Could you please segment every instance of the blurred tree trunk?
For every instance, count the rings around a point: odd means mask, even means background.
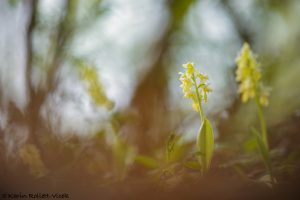
[[[72,39],[74,31],[76,12],[76,8],[78,3],[77,0],[68,0],[65,5],[65,12],[59,22],[55,31],[55,35],[52,48],[48,51],[52,51],[48,68],[47,80],[46,81],[47,86],[45,90],[40,89],[34,90],[34,89],[30,81],[32,72],[33,65],[32,60],[34,55],[28,56],[27,74],[27,78],[29,90],[29,95],[30,101],[27,108],[27,115],[26,117],[29,121],[30,133],[34,136],[39,128],[43,128],[41,130],[46,131],[43,127],[43,123],[40,116],[40,110],[43,104],[49,95],[56,89],[57,85],[56,75],[59,70],[59,68],[64,60],[66,55],[66,51],[69,44]],[[32,51],[28,55],[33,54],[31,45],[32,45],[31,37],[32,39],[32,31],[33,27],[29,26],[28,33],[28,51]],[[35,24],[36,18],[36,14],[33,14],[32,23]],[[33,13],[38,11],[35,9]],[[35,8],[37,3],[34,3]]]
[[[243,43],[244,42],[248,42],[250,45],[253,41],[253,36],[250,30],[250,27],[247,26],[247,23],[246,25],[238,14],[237,10],[234,9],[229,0],[222,0],[221,3],[224,9],[227,13],[230,19],[234,25],[236,30],[240,37]]]
[[[48,97],[55,89],[57,85],[56,75],[66,55],[66,48],[69,44],[72,38],[74,31],[76,12],[77,0],[66,1],[65,6],[65,11],[60,19],[56,29],[52,31],[55,35],[51,47],[48,51],[49,61],[46,66],[48,71],[46,79],[46,88],[41,89],[40,87],[35,88],[32,83],[32,76],[34,65],[33,61],[35,58],[33,47],[33,33],[38,22],[38,0],[34,0],[25,2],[28,7],[30,14],[28,22],[28,27],[26,33],[26,45],[27,57],[25,78],[26,82],[28,98],[28,103],[23,113],[10,102],[9,109],[9,113],[10,123],[14,123],[18,125],[23,125],[28,128],[29,136],[29,142],[32,142],[39,146],[41,137],[38,137],[37,134],[47,131],[43,121],[41,118],[40,111],[42,106]]]
[[[238,97],[233,103],[227,110],[228,114],[228,116],[232,116],[230,118],[220,119],[219,123],[218,124],[218,128],[222,134],[220,134],[219,140],[223,141],[231,141],[233,136],[234,137],[236,136],[231,133],[235,132],[239,132],[240,123],[233,123],[232,121],[233,119],[237,119],[240,117],[239,114],[240,111],[243,107]],[[220,1],[222,6],[224,10],[228,15],[233,24],[238,35],[242,42],[247,42],[251,45],[253,42],[253,34],[238,14],[238,12],[233,6],[230,1],[231,0],[223,0],[221,1]],[[232,74],[236,74],[235,73],[236,68],[234,66],[232,73]]]
[[[167,56],[172,40],[173,35],[180,27],[187,12],[194,1],[195,0],[180,1],[182,0],[171,0],[166,2],[170,13],[170,18],[169,23],[165,31],[152,50],[158,55],[156,60],[153,61],[149,71],[137,87],[130,106],[131,110],[137,111],[137,121],[133,126],[133,132],[129,133],[134,136],[134,143],[138,146],[141,153],[145,153],[149,152],[157,147],[162,146],[166,142],[166,138],[171,131],[170,114],[168,111],[168,95]]]

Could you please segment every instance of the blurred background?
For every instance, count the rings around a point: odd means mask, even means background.
[[[257,56],[263,72],[263,82],[271,88],[270,104],[265,110],[272,148],[280,148],[276,155],[286,156],[290,148],[296,151],[299,139],[300,99],[299,81],[300,69],[300,0],[267,0],[263,1],[253,0],[138,0],[73,0],[69,1],[55,0],[9,0],[0,2],[0,137],[2,174],[15,168],[21,163],[22,169],[19,173],[27,173],[37,177],[60,177],[67,168],[68,173],[84,169],[87,174],[101,176],[101,180],[109,178],[120,172],[121,165],[133,164],[136,155],[143,154],[160,158],[170,133],[175,133],[182,136],[182,140],[188,142],[194,139],[199,127],[198,113],[192,111],[191,102],[183,98],[178,74],[183,63],[194,62],[198,69],[209,76],[209,82],[213,90],[203,108],[214,125],[217,147],[223,151],[230,149],[252,148],[248,133],[251,125],[258,124],[254,105],[250,102],[242,105],[240,102],[235,79],[235,59],[243,43],[248,42]]]

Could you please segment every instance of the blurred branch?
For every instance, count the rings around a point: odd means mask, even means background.
[[[88,3],[88,7],[86,8],[89,12],[89,14],[79,21],[77,27],[78,29],[75,31],[83,31],[87,30],[96,23],[100,16],[105,13],[108,9],[106,7],[102,6],[102,0],[89,0],[91,1],[86,1],[87,5]]]
[[[227,13],[233,24],[242,42],[247,42],[250,44],[254,43],[253,42],[253,36],[249,29],[243,21],[231,3],[230,0],[221,0],[220,2],[223,7],[223,8]],[[235,98],[235,100],[229,108],[227,108],[228,115],[232,117],[225,119],[220,119],[219,123],[218,124],[218,129],[221,130],[222,134],[220,134],[219,140],[221,141],[228,140],[233,139],[231,138],[235,136],[230,133],[235,132],[237,132],[237,128],[236,126],[232,126],[232,120],[237,118],[237,115],[239,118],[239,113],[241,109],[241,104],[239,100]],[[234,74],[236,69],[234,67],[232,73],[233,74]],[[238,124],[240,123],[235,123]]]
[[[32,71],[33,65],[32,67],[33,56],[33,52],[32,35],[36,24],[37,12],[37,5],[38,1],[36,0],[28,0],[30,1],[25,1],[25,6],[27,7],[29,14],[30,12],[28,19],[28,26],[26,32],[26,52],[27,56],[26,65],[25,77],[26,85],[28,91],[29,101],[31,100],[34,95],[34,91],[31,82],[31,77]],[[13,121],[20,122],[24,122],[25,120],[25,124],[28,120],[26,115],[31,112],[30,111],[23,113],[12,103],[10,103],[8,107],[9,111],[10,119],[10,121],[15,122]]]
[[[54,42],[54,52],[51,64],[48,73],[48,78],[47,82],[48,88],[48,92],[50,92],[54,90],[56,84],[55,77],[57,71],[62,61],[64,60],[66,52],[66,47],[68,46],[74,35],[74,31],[76,23],[75,24],[76,18],[76,13],[78,2],[78,0],[68,0],[65,6],[66,13],[61,20],[58,25],[57,32]]]
[[[224,9],[228,14],[236,29],[236,30],[240,37],[243,42],[247,42],[251,45],[253,41],[253,37],[246,25],[238,14],[237,12],[232,6],[230,2],[230,0],[222,0],[220,1]]]
[[[38,1],[37,0],[33,0],[31,1],[27,1],[27,2],[29,5],[30,13],[29,22],[26,35],[27,56],[26,68],[26,72],[25,76],[27,83],[28,84],[26,84],[29,89],[30,97],[32,92],[31,78],[32,70],[33,51],[32,36],[34,28],[36,24],[37,12],[37,5]]]
[[[34,30],[37,23],[37,6],[38,2],[37,0],[29,1],[30,5],[31,15],[29,21],[26,38],[27,38],[27,57],[26,80],[29,92],[29,101],[24,118],[27,123],[29,127],[29,131],[32,139],[36,140],[35,133],[39,127],[41,127],[43,123],[40,123],[40,109],[47,97],[49,93],[53,92],[57,84],[55,76],[62,62],[65,58],[65,54],[66,48],[70,42],[72,38],[74,31],[76,12],[77,0],[67,1],[65,6],[65,10],[66,10],[55,31],[56,35],[53,42],[53,55],[51,58],[47,79],[47,88],[44,90],[39,89],[35,90],[31,82],[31,78],[33,70],[33,58],[34,56],[32,40]]]
[[[131,103],[131,108],[138,112],[138,123],[134,125],[134,130],[136,139],[135,143],[140,147],[140,151],[144,153],[148,152],[152,149],[164,143],[168,133],[170,130],[170,123],[169,118],[170,116],[167,111],[167,100],[168,84],[165,59],[166,59],[172,40],[172,35],[179,29],[188,10],[194,1],[195,0],[180,1],[182,0],[171,0],[166,2],[170,13],[170,21],[164,33],[154,46],[151,52],[157,54],[156,60],[151,65],[149,71],[137,87]]]

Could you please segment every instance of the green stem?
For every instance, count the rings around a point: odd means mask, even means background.
[[[204,112],[202,106],[201,99],[198,89],[196,79],[194,74],[193,73],[192,78],[195,89],[198,103],[199,107],[199,114],[201,125],[204,120]]]
[[[267,160],[265,160],[265,162],[267,169],[269,172],[271,179],[271,184],[274,185],[275,183],[275,181],[272,168],[270,156],[269,150],[268,139],[267,133],[267,129],[265,121],[265,119],[262,108],[261,104],[260,104],[258,95],[256,93],[255,100],[258,113],[258,115],[261,127],[262,139],[263,142],[265,146],[268,156],[267,155]]]
[[[202,107],[201,98],[200,94],[199,93],[197,84],[195,75],[193,73],[192,78],[195,89],[198,103],[199,107],[199,114],[201,127],[204,122],[205,118],[204,112]],[[205,152],[201,152],[203,153],[201,160],[202,160],[202,168],[201,172],[203,176],[207,171],[206,155]],[[205,142],[204,145],[206,145]],[[205,147],[204,149],[206,149]],[[200,135],[200,132],[199,133]]]
[[[267,131],[264,115],[263,113],[261,104],[259,102],[259,98],[257,94],[255,97],[255,100],[258,113],[258,115],[261,127],[261,130],[263,142],[264,142],[267,148],[268,149],[269,149],[268,144],[268,140]]]

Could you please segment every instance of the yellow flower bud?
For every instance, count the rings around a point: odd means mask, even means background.
[[[241,51],[239,55],[236,60],[237,65],[236,76],[236,80],[240,83],[239,86],[239,93],[241,94],[243,102],[247,102],[250,98],[253,98],[256,94],[257,90],[257,86],[261,77],[261,74],[260,69],[255,57],[252,52],[247,42],[243,46]]]
[[[192,101],[192,106],[195,111],[199,111],[199,103],[198,101],[202,101],[207,102],[207,94],[212,91],[211,89],[206,82],[208,80],[208,76],[199,72],[198,70],[194,68],[194,64],[192,63],[187,63],[183,65],[183,68],[187,70],[184,73],[180,72],[179,74],[180,76],[179,81],[180,79],[181,83],[180,87],[182,88],[183,92],[185,98],[190,98]],[[197,95],[200,99],[198,100]]]
[[[239,83],[239,88],[238,92],[241,94],[242,98],[242,102],[246,102],[250,99],[255,97],[257,95],[259,98],[259,103],[263,106],[267,106],[268,104],[268,99],[269,93],[268,89],[264,88],[264,87],[260,80],[261,80],[261,71],[259,65],[248,44],[246,42],[243,46],[241,51],[239,55],[236,60],[237,66],[236,75],[236,79]]]

